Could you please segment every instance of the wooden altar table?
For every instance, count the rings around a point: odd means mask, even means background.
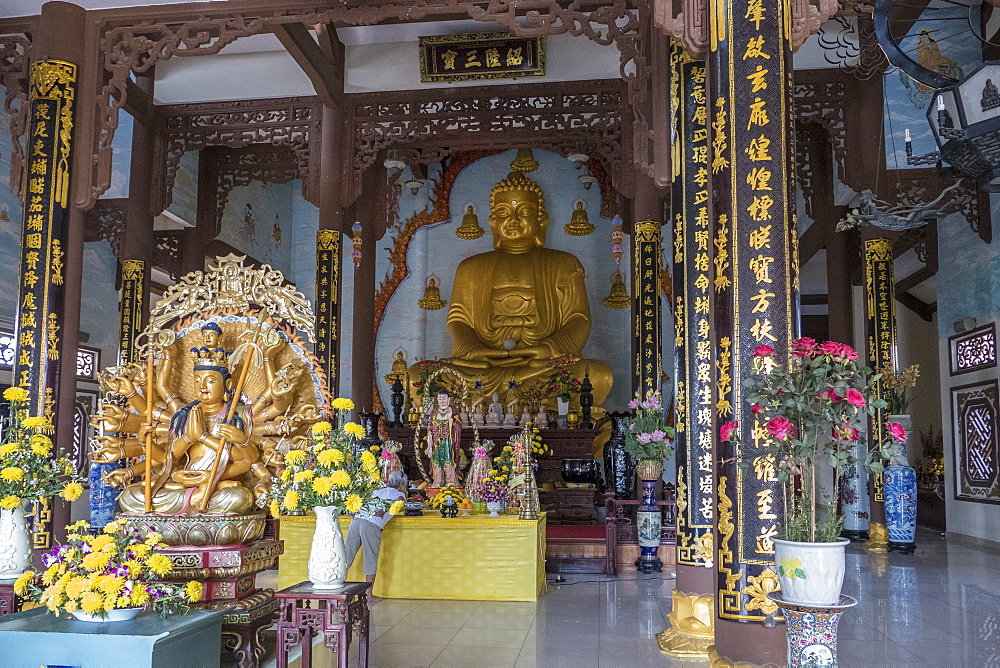
[[[222,622],[222,613],[194,610],[182,615],[171,615],[163,619],[148,610],[133,620],[114,622],[86,622],[54,616],[41,607],[28,610],[0,618],[0,663],[6,668],[36,668],[49,665],[70,666],[81,668],[207,668],[220,665]]]
[[[394,517],[383,532],[374,595],[386,598],[518,601],[536,601],[545,584],[545,512],[536,520],[519,520],[516,515],[502,515],[496,519],[482,514],[443,519],[437,511],[425,510],[421,517]],[[283,589],[308,579],[307,565],[315,521],[314,515],[281,517],[280,535],[285,542],[285,552],[279,559],[278,582]],[[348,581],[363,581],[362,558],[359,554],[348,575]],[[345,536],[351,518],[341,517],[341,528]]]

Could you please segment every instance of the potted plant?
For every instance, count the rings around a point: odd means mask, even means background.
[[[636,462],[636,472],[642,484],[642,502],[637,511],[636,523],[641,554],[636,566],[644,573],[661,570],[662,562],[656,557],[661,538],[662,514],[657,502],[656,483],[662,477],[663,461],[671,455],[674,429],[665,424],[665,416],[660,392],[649,390],[644,397],[638,394],[628,405],[634,412],[625,432],[625,450]]]
[[[581,382],[574,377],[573,372],[577,362],[573,360],[552,360],[545,365],[553,370],[545,384],[548,394],[556,396],[558,415],[563,416],[567,415],[572,394],[579,394]]]
[[[374,492],[382,487],[378,459],[370,448],[355,452],[354,443],[365,436],[365,428],[355,422],[347,422],[336,428],[327,420],[313,424],[311,445],[291,450],[284,457],[285,468],[260,501],[270,504],[271,513],[277,517],[282,511],[315,510],[316,524],[308,565],[309,576],[315,588],[334,588],[343,584],[347,576],[345,546],[339,523],[339,515],[345,512],[355,514],[364,506],[377,510],[387,510],[395,516],[403,511],[403,501],[390,504],[374,496]],[[346,399],[337,399],[333,403],[335,413],[352,410],[354,403]],[[342,424],[339,415],[336,423]]]
[[[52,426],[46,418],[27,415],[22,407],[29,397],[27,391],[20,387],[10,387],[3,392],[3,397],[9,404],[9,416],[5,421],[0,452],[0,578],[14,578],[24,573],[31,557],[28,532],[24,514],[25,508],[31,501],[59,496],[68,501],[75,501],[83,493],[82,480],[77,474],[73,463],[66,457],[52,457],[53,442],[46,432],[51,433]]]
[[[908,413],[908,407],[913,397],[908,395],[907,390],[915,387],[916,382],[919,375],[919,364],[912,365],[897,374],[889,363],[877,369],[877,372],[881,374],[881,389],[887,403],[888,422],[900,423],[907,432],[911,429],[910,417]]]
[[[754,374],[744,382],[746,396],[760,430],[766,454],[774,462],[777,480],[783,485],[784,522],[779,539],[775,539],[775,557],[783,598],[790,602],[811,605],[830,605],[838,602],[844,575],[844,548],[850,541],[840,537],[843,518],[836,509],[841,473],[857,460],[851,455],[862,436],[859,429],[860,417],[885,406],[885,401],[871,398],[871,385],[879,377],[857,363],[857,354],[850,346],[830,341],[820,344],[807,336],[793,341],[787,365],[778,363],[773,349],[766,345],[757,346],[754,353]],[[752,459],[760,456],[761,450],[756,447],[752,456],[739,450],[737,423],[727,422],[721,426],[720,440],[737,443],[741,466],[749,466]],[[818,482],[821,467],[831,467],[833,488],[824,513],[820,517]]]
[[[155,551],[156,547],[165,547],[158,533],[142,531],[114,520],[105,526],[103,532],[95,536],[88,535],[89,524],[82,521],[69,526],[66,543],[54,547],[42,555],[41,562],[45,568],[42,572],[26,571],[14,584],[15,593],[46,608],[53,614],[69,613],[81,621],[101,622],[130,620],[145,608],[153,609],[162,617],[169,614],[186,612],[190,604],[200,600],[204,589],[200,582],[175,583],[161,581],[172,572],[172,563],[168,557]]]

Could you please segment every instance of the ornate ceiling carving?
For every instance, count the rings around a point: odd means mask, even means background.
[[[25,83],[28,77],[28,68],[30,60],[31,42],[25,35],[2,35],[0,39],[0,84],[5,87],[4,109],[10,117],[11,150],[10,165],[10,191],[19,197],[22,196],[24,168],[24,150],[21,139],[25,131],[28,109]]]
[[[92,242],[102,240],[108,241],[115,256],[120,258],[121,243],[125,228],[124,199],[103,199],[97,201],[96,205],[86,212],[85,219],[84,238],[85,242]]]
[[[318,203],[320,112],[317,97],[296,97],[183,105],[157,106],[156,128],[157,142],[154,182],[158,188],[151,198],[153,213],[158,214],[170,205],[172,188],[183,152],[217,146],[233,149],[265,144],[288,149],[294,157],[299,177],[303,182],[303,196],[314,204]],[[310,146],[317,147],[315,157],[311,152]],[[248,156],[257,154],[249,151]]]

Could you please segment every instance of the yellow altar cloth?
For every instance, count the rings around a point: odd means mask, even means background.
[[[426,512],[420,517],[394,517],[384,529],[373,594],[387,598],[518,601],[536,601],[545,584],[545,513],[539,513],[539,520],[519,520],[516,515],[502,515],[495,519],[482,514],[447,518]],[[278,585],[283,588],[308,580],[307,565],[316,519],[312,514],[281,517],[279,537],[284,541],[285,553],[279,558]],[[364,581],[360,552],[347,576],[349,581]],[[341,528],[345,538],[351,519],[345,516],[341,518]]]

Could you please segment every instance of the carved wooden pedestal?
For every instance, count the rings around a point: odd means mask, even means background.
[[[261,634],[277,620],[280,603],[276,598],[273,589],[261,589],[239,600],[215,601],[198,607],[205,609],[218,610],[223,612],[222,638],[224,650],[230,652],[239,668],[257,668],[265,652]]]
[[[367,591],[372,587],[371,583],[346,583],[341,587],[330,589],[314,589],[308,581],[279,591],[275,596],[280,600],[281,608],[277,629],[277,649],[276,664],[278,668],[288,668],[288,651],[298,643],[302,646],[301,665],[305,668],[311,668],[313,636],[323,634],[324,645],[336,652],[338,668],[346,668],[348,654],[353,632],[357,632],[359,643],[358,666],[368,667],[369,625],[369,611],[367,603]],[[314,600],[317,607],[311,607]]]
[[[20,611],[21,603],[20,597],[15,594],[13,586],[16,578],[10,579],[0,579],[0,616],[11,614]]]
[[[586,524],[593,525],[597,523],[597,515],[595,505],[595,497],[597,490],[593,488],[557,488],[559,502],[558,519],[560,524]]]

